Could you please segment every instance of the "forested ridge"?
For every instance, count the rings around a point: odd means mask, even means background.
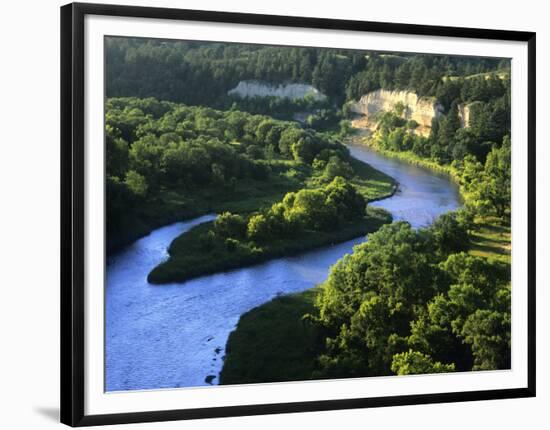
[[[353,137],[350,103],[376,89],[405,90],[437,100],[443,107],[443,114],[434,119],[429,137],[416,134],[417,123],[405,119],[403,104],[378,116],[376,129],[364,142],[384,152],[449,173],[459,183],[465,202],[463,210],[441,216],[431,227],[417,230],[402,222],[384,226],[333,267],[327,280],[312,292],[276,300],[244,315],[229,341],[221,383],[233,383],[499,369],[510,368],[510,211],[511,179],[510,60],[326,49],[111,38],[107,39],[107,231],[115,247],[160,224],[210,212],[222,213],[216,222],[197,227],[171,245],[171,259],[150,274],[151,281],[165,282],[236,267],[298,250],[298,240],[312,246],[343,239],[368,227],[369,232],[387,222],[381,215],[364,209],[368,200],[392,193],[392,181],[353,160],[340,140]],[[226,93],[244,79],[276,83],[293,82],[310,83],[329,97],[325,102],[271,98],[237,98]],[[287,120],[300,111],[309,112],[304,124]],[[463,109],[469,109],[469,122],[465,124]]]
[[[194,105],[226,106],[227,92],[243,80],[258,80],[270,83],[294,82],[311,84],[339,104],[347,100],[357,99],[365,93],[381,88],[392,89],[409,89],[423,96],[436,96],[447,108],[463,86],[463,78],[478,74],[479,81],[474,77],[470,85],[477,86],[487,72],[497,77],[509,70],[509,61],[485,58],[441,56],[403,53],[391,54],[380,52],[338,49],[291,47],[188,41],[169,41],[112,37],[106,39],[107,85],[107,96],[112,97],[148,97]]]

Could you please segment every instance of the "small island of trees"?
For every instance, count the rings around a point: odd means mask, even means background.
[[[382,224],[391,222],[391,217],[384,210],[367,207],[365,198],[350,184],[344,178],[337,176],[324,187],[287,193],[284,198],[267,209],[245,216],[228,212],[223,213],[212,223],[206,223],[196,227],[173,242],[169,249],[170,258],[155,268],[149,275],[148,280],[154,283],[181,281],[197,276],[246,266],[277,257],[292,255],[313,248],[345,241],[378,229]]]

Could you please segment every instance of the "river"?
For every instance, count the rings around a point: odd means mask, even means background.
[[[299,292],[310,288],[326,279],[330,266],[366,239],[361,237],[344,243],[315,250],[298,256],[278,259],[254,266],[202,277],[181,283],[153,285],[147,283],[146,278],[151,269],[168,257],[167,248],[173,239],[196,225],[214,219],[215,215],[207,215],[185,222],[180,222],[157,229],[111,258],[107,267],[106,280],[105,311],[106,391],[136,390],[201,386],[218,383],[218,376],[223,364],[224,350],[229,335],[243,313],[270,300],[278,295]],[[415,228],[429,225],[437,216],[460,206],[461,202],[457,186],[447,177],[396,159],[385,157],[363,146],[349,145],[352,156],[395,178],[400,185],[398,191],[391,197],[371,204],[388,210],[396,220],[406,220]]]

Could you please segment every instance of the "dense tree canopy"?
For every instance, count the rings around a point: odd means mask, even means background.
[[[435,96],[445,108],[449,109],[453,101],[460,97],[463,101],[472,101],[476,100],[487,101],[496,94],[504,95],[505,89],[497,73],[509,69],[509,62],[492,59],[427,55],[418,54],[414,55],[406,54],[380,54],[368,52],[366,56],[364,68],[350,78],[346,87],[347,100],[356,100],[365,94],[378,89],[407,90],[415,92],[420,96]],[[489,74],[490,79],[485,79],[485,74]]]
[[[281,202],[275,203],[271,208],[252,215],[247,219],[239,214],[224,213],[217,218],[214,224],[213,232],[222,239],[230,239],[242,240],[246,238],[260,244],[270,241],[299,234],[306,230],[328,231],[337,228],[342,223],[366,216],[366,202],[363,196],[350,184],[343,177],[337,177],[323,187],[312,189],[303,189],[297,192],[287,193]]]
[[[237,85],[239,81],[254,79],[270,82],[300,82],[311,83],[324,93],[336,99],[342,99],[347,79],[365,65],[364,53],[357,51],[312,48],[286,47],[189,41],[165,41],[149,39],[116,38],[107,38],[107,93],[109,97],[131,96],[138,97],[151,97],[190,104],[212,105],[219,107],[228,91]]]
[[[489,95],[501,89],[499,78],[487,82],[483,79],[473,80],[464,83],[455,81],[461,77],[509,69],[509,63],[494,59],[408,54],[391,54],[368,51],[337,49],[286,47],[191,41],[169,41],[113,37],[107,39],[107,93],[109,97],[131,96],[136,97],[155,97],[159,99],[197,105],[209,105],[220,108],[228,108],[227,92],[237,85],[239,81],[255,79],[273,83],[288,82],[310,83],[338,103],[348,100],[357,99],[364,94],[380,88],[409,89],[419,94],[436,96],[448,108],[458,94],[465,101],[477,100],[488,101]],[[243,103],[239,108],[265,114],[285,111],[277,103],[286,104],[287,111],[291,104],[287,101],[269,100],[271,110],[266,109],[267,104],[257,101]]]
[[[327,336],[324,352],[320,355],[318,376],[342,377],[374,375],[424,373],[476,369],[504,369],[510,366],[510,326],[509,273],[504,265],[462,252],[468,248],[466,227],[459,222],[456,214],[449,214],[429,228],[415,231],[406,223],[401,222],[382,227],[379,231],[370,235],[368,242],[357,246],[352,254],[339,261],[332,269],[317,300],[319,315],[317,320]]]
[[[300,168],[312,172],[311,164],[316,160],[317,169],[326,169],[326,179],[331,180],[338,175],[350,177],[354,171],[348,163],[349,155],[346,147],[329,137],[301,127],[295,123],[276,120],[266,116],[254,115],[238,111],[220,111],[205,107],[192,107],[154,99],[114,98],[107,100],[106,111],[107,206],[108,231],[113,233],[125,228],[124,218],[131,218],[132,212],[145,202],[157,199],[160,193],[167,190],[185,191],[189,195],[193,195],[208,187],[222,188],[232,192],[236,182],[244,180],[267,181],[274,176],[289,174],[300,175]],[[285,169],[289,162],[292,170]],[[324,161],[323,168],[318,167]]]

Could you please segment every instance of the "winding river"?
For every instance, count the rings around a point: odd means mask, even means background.
[[[214,219],[213,214],[159,228],[111,258],[107,267],[107,284],[105,301],[106,319],[105,339],[106,357],[106,391],[135,390],[200,386],[217,383],[223,360],[226,341],[243,313],[270,300],[278,295],[303,291],[326,279],[330,266],[365,238],[361,237],[341,244],[323,248],[294,257],[277,259],[258,265],[194,279],[186,282],[158,286],[147,283],[146,278],[150,270],[167,257],[167,247],[174,238],[198,224]],[[393,197],[371,204],[387,209],[396,220],[406,220],[415,228],[428,225],[439,215],[460,206],[461,202],[457,186],[446,177],[399,160],[382,156],[363,146],[350,145],[351,155],[394,177],[400,185]]]

